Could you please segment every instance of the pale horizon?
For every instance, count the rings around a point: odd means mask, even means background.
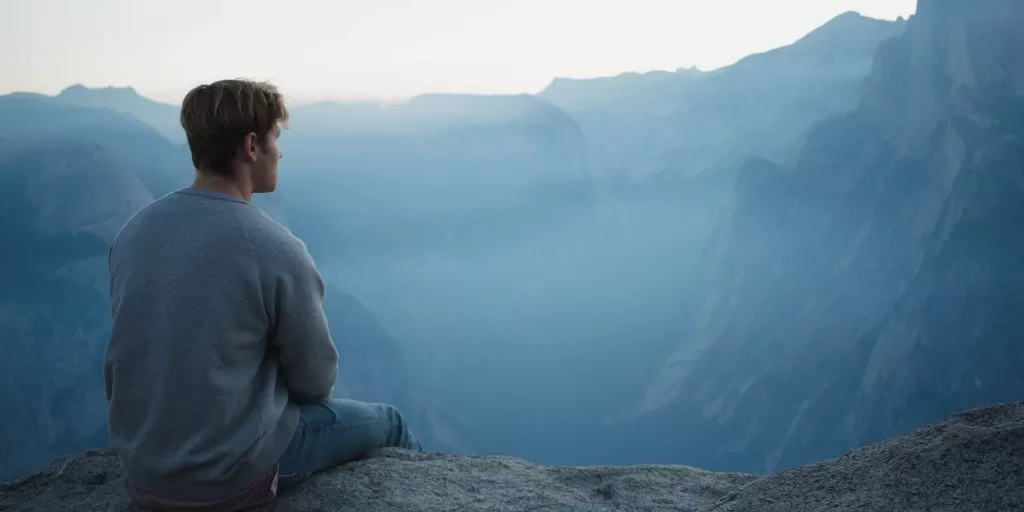
[[[36,0],[32,2],[0,0],[0,45],[19,49],[1,56],[0,94],[31,92],[52,95],[75,83],[91,87],[132,87],[144,97],[176,104],[190,87],[217,79],[241,77],[274,82],[295,102],[330,100],[399,100],[427,93],[507,94],[537,93],[556,78],[594,78],[636,72],[690,68],[709,70],[727,66],[748,55],[788,45],[842,13],[854,11],[868,17],[893,20],[913,14],[917,0],[782,0],[770,3],[751,0],[721,0],[715,3],[675,0],[596,1],[578,0],[438,0],[428,5],[407,0],[379,0],[372,2],[313,0],[291,4],[257,0],[196,0],[140,2],[136,0]]]

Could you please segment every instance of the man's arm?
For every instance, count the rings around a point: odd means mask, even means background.
[[[270,340],[271,347],[278,350],[281,370],[286,380],[292,400],[301,403],[321,403],[331,398],[338,374],[338,354],[330,334],[323,308],[325,289],[323,280],[305,246],[298,242],[294,251],[284,257],[283,268],[276,272],[274,300],[274,328]]]

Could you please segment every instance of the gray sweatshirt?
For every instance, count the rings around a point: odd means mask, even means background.
[[[129,481],[142,492],[174,500],[207,501],[229,497],[270,474],[288,445],[298,421],[297,404],[329,400],[337,377],[338,358],[323,311],[324,284],[304,244],[259,208],[235,196],[186,187],[153,202],[130,218],[110,245],[109,262],[113,323],[104,369],[109,412],[109,435]]]

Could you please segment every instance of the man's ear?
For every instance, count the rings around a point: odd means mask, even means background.
[[[242,145],[242,149],[248,160],[255,161],[258,150],[258,138],[255,132],[250,132],[244,136]]]

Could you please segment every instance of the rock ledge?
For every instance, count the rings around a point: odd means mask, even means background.
[[[513,458],[408,452],[384,449],[372,457],[317,476],[299,488],[281,496],[275,504],[262,510],[323,512],[346,511],[566,511],[665,510],[707,512],[902,511],[1024,511],[1024,402],[973,410],[899,438],[872,445],[835,459],[761,477],[734,473],[718,473],[682,466],[586,467],[544,467]],[[37,511],[137,511],[125,498],[116,457],[108,450],[93,450],[57,461],[44,471],[0,487],[0,510]]]

